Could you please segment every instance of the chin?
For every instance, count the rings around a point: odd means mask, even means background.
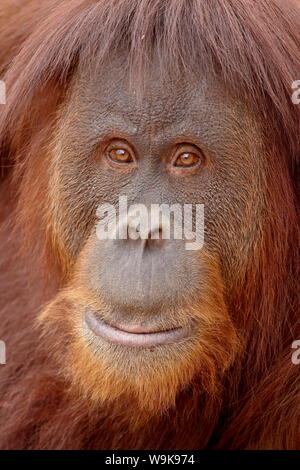
[[[40,319],[45,331],[56,335],[56,343],[60,342],[65,343],[65,355],[59,357],[53,352],[63,374],[68,377],[73,394],[79,392],[86,405],[97,409],[108,403],[115,407],[121,406],[130,420],[130,410],[140,408],[142,422],[145,417],[164,413],[175,406],[177,399],[182,392],[187,391],[192,394],[195,389],[199,395],[199,388],[206,395],[217,397],[221,387],[222,376],[234,360],[238,349],[238,341],[236,332],[228,316],[224,316],[224,310],[215,309],[215,318],[208,317],[205,305],[189,308],[188,313],[184,308],[173,313],[173,321],[166,323],[164,319],[171,316],[162,311],[155,321],[139,323],[134,320],[119,322],[120,317],[125,318],[112,312],[112,308],[99,301],[78,306],[78,298],[85,298],[82,290],[76,294],[74,291],[63,291],[41,314]],[[66,318],[69,318],[68,327],[61,328],[62,324],[66,325]],[[62,345],[57,345],[59,351]]]

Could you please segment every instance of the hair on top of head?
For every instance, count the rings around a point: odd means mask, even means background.
[[[149,69],[154,53],[158,59],[161,77],[178,75],[197,78],[200,70],[204,67],[213,72],[229,86],[241,92],[258,105],[277,137],[275,141],[281,144],[292,164],[299,158],[300,109],[291,102],[292,84],[299,74],[300,22],[299,11],[293,1],[273,0],[258,1],[254,0],[87,0],[50,0],[34,14],[29,0],[25,2],[22,8],[30,12],[30,17],[16,28],[15,22],[9,22],[0,33],[0,40],[11,41],[10,54],[18,52],[4,78],[8,88],[8,103],[0,120],[0,131],[2,136],[14,128],[24,110],[30,106],[33,97],[50,79],[58,77],[61,85],[67,82],[70,75],[81,60],[86,66],[97,61],[101,67],[115,51],[123,49],[129,76],[138,93],[142,92],[143,80]]]

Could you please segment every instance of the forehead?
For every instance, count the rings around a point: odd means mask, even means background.
[[[85,69],[79,69],[74,79],[69,111],[69,122],[80,127],[82,133],[96,139],[115,134],[121,136],[147,140],[153,144],[181,137],[198,140],[209,145],[218,144],[221,138],[223,146],[228,142],[232,141],[232,137],[242,133],[246,134],[253,130],[255,126],[254,112],[250,112],[251,104],[243,102],[225,87],[224,83],[208,70],[201,72],[197,80],[189,79],[188,72],[176,78],[164,79],[159,67],[153,64],[146,77],[141,90],[130,77],[126,66],[120,58],[114,58],[106,66],[99,69],[96,65]]]
[[[198,80],[197,84],[190,82],[186,78],[168,79],[164,78],[155,65],[150,69],[141,86],[130,76],[126,68],[122,63],[115,60],[109,64],[99,73],[90,73],[88,78],[84,72],[80,74],[80,82],[90,83],[86,90],[88,95],[96,99],[103,111],[114,111],[121,116],[125,113],[127,118],[132,120],[136,124],[141,124],[148,121],[158,119],[163,122],[171,124],[185,117],[188,111],[196,110],[199,111],[199,101],[204,102],[204,97],[208,95],[207,79],[204,75]],[[211,84],[210,88],[212,93],[217,97],[218,90]]]

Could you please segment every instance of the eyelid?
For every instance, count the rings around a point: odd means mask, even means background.
[[[188,142],[182,142],[184,143],[180,143],[176,144],[175,151],[174,153],[183,153],[187,152],[203,154],[200,148],[196,145]]]
[[[106,152],[109,148],[113,149],[122,148],[124,147],[124,149],[130,151],[131,153],[135,153],[130,145],[126,140],[120,139],[110,139],[106,144],[104,149]]]

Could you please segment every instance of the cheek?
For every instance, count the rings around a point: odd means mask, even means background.
[[[75,260],[83,248],[85,243],[90,235],[95,229],[97,220],[96,212],[99,205],[106,202],[114,204],[118,203],[119,188],[128,183],[119,179],[110,171],[102,169],[99,162],[95,163],[90,161],[87,156],[81,161],[80,156],[66,153],[61,153],[54,160],[49,183],[49,187],[51,206],[51,211],[50,215],[54,232],[53,237],[57,241],[58,249],[62,248],[68,255],[71,259]]]
[[[223,275],[226,281],[237,273],[241,273],[245,271],[248,262],[260,236],[262,215],[265,205],[266,196],[265,192],[263,167],[258,164],[254,165],[252,160],[259,161],[254,155],[241,159],[237,158],[223,162],[223,166],[219,166],[212,177],[205,196],[205,240],[207,249],[218,256]]]

